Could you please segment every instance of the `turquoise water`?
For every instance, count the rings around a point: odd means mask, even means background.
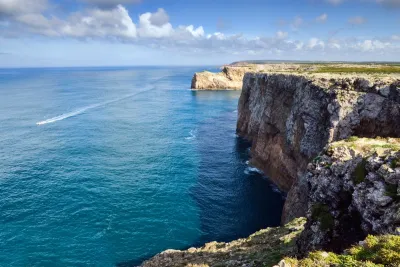
[[[278,225],[283,201],[281,195],[268,180],[246,165],[249,144],[235,136],[236,110],[240,92],[231,91],[209,92],[193,92],[189,90],[192,73],[205,67],[188,67],[164,68],[149,67],[145,68],[79,68],[57,69],[0,69],[0,266],[133,266],[161,251],[169,248],[182,249],[213,240],[226,241],[245,236],[264,227]]]

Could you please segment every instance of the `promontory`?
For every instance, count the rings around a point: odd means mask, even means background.
[[[265,175],[283,191],[288,193],[282,214],[282,226],[260,230],[247,238],[236,240],[228,243],[210,242],[199,248],[190,248],[184,251],[168,250],[143,263],[144,267],[163,266],[189,266],[193,267],[220,266],[277,266],[281,267],[308,266],[391,266],[400,267],[400,65],[390,64],[284,64],[243,64],[223,67],[221,74],[197,73],[193,76],[192,89],[242,89],[238,105],[237,135],[251,142],[251,157],[250,164],[263,171]]]

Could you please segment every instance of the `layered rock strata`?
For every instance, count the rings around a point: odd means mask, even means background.
[[[245,67],[233,67],[225,66],[220,73],[214,73],[206,71],[197,73],[195,73],[192,79],[191,85],[191,89],[206,90],[225,90],[229,89],[234,90],[239,90],[242,88],[242,84],[243,78],[245,73],[252,69]]]
[[[395,79],[380,80],[376,82],[364,78],[346,77],[331,75],[329,79],[324,75],[310,77],[299,75],[247,73],[244,77],[242,92],[238,106],[238,115],[237,130],[238,134],[252,142],[251,155],[251,164],[262,170],[284,191],[289,191],[282,218],[284,223],[306,214],[308,190],[307,182],[302,178],[308,163],[329,143],[347,138],[353,135],[369,137],[384,136],[400,136],[400,81]]]

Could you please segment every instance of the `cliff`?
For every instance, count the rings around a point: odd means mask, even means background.
[[[307,181],[309,188],[307,207],[307,223],[298,243],[299,253],[303,255],[310,251],[321,249],[327,249],[335,251],[340,251],[363,239],[369,234],[381,235],[386,234],[400,234],[400,139],[386,138],[371,139],[353,137],[327,146],[308,166],[303,179]]]
[[[191,89],[200,90],[241,90],[243,83],[243,78],[246,72],[252,72],[261,73],[280,72],[284,73],[291,72],[300,72],[314,69],[312,66],[296,64],[255,64],[241,63],[239,64],[232,64],[223,66],[221,72],[215,73],[210,72],[206,71],[195,73],[192,79],[191,85]]]
[[[238,105],[237,133],[252,142],[250,163],[262,170],[276,184],[288,193],[282,217],[283,227],[263,229],[247,238],[225,243],[211,242],[200,248],[191,248],[185,251],[168,250],[143,263],[145,267],[158,266],[276,266],[280,267],[327,266],[400,266],[400,138],[400,120],[400,78],[398,74],[387,74],[400,71],[399,67],[348,66],[344,67],[308,66],[287,66],[273,66],[269,73],[246,73],[243,78],[242,92]],[[353,74],[354,69],[363,73]]]
[[[269,228],[257,232],[246,238],[235,240],[229,243],[215,242],[207,243],[203,247],[184,250],[166,250],[141,265],[145,267],[171,266],[194,267],[229,266],[235,267],[250,266],[302,267],[337,266],[400,266],[400,139],[372,139],[352,137],[348,139],[330,144],[308,165],[305,178],[310,187],[309,197],[307,199],[307,218],[298,218],[281,227]]]
[[[242,93],[238,105],[238,115],[237,130],[238,134],[252,142],[251,155],[251,164],[264,171],[268,177],[284,191],[289,191],[282,218],[283,222],[287,222],[294,218],[306,215],[308,190],[307,182],[302,178],[310,161],[329,143],[347,138],[354,135],[367,137],[386,136],[400,137],[400,81],[390,77],[383,79],[375,79],[368,75],[336,75],[332,74],[292,75],[275,73],[271,74],[248,73],[244,76]]]
[[[240,90],[242,87],[242,83],[244,74],[248,71],[255,70],[249,67],[235,67],[225,66],[220,73],[214,73],[206,71],[197,73],[195,73],[192,79],[191,85],[191,89],[206,90],[224,90],[229,89]]]
[[[192,79],[191,85],[191,89],[200,90],[224,90],[228,89],[241,90],[244,75],[248,72],[274,74],[290,74],[294,75],[307,76],[312,79],[315,76],[326,80],[339,75],[343,77],[347,76],[351,79],[355,79],[347,74],[352,74],[360,78],[366,78],[376,83],[381,83],[387,81],[388,77],[394,77],[400,80],[400,66],[395,65],[359,64],[337,64],[327,63],[321,64],[301,63],[282,63],[256,64],[249,62],[239,62],[223,66],[221,72],[215,73],[206,71],[195,73]]]

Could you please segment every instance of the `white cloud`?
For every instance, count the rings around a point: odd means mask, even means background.
[[[325,46],[324,42],[321,40],[317,38],[311,38],[308,43],[307,46],[310,49],[320,48],[324,48]]]
[[[189,32],[189,33],[193,35],[192,36],[197,38],[199,37],[203,37],[204,35],[204,30],[202,26],[199,26],[199,27],[195,29],[193,25],[190,25],[184,28],[184,29]],[[214,33],[218,35],[224,35],[219,33],[218,33]]]
[[[279,39],[283,39],[287,38],[288,34],[287,32],[279,31],[276,33],[276,37]]]
[[[90,9],[84,14],[76,13],[67,20],[60,29],[60,34],[63,35],[75,37],[81,37],[85,38],[90,37],[113,37],[127,39],[131,39],[137,37],[137,31],[136,26],[131,19],[127,10],[123,6],[119,5],[112,10]]]
[[[325,13],[323,14],[322,14],[316,18],[316,22],[321,23],[325,23],[327,21],[328,17],[329,16]]]
[[[80,0],[80,1],[93,5],[104,8],[114,7],[118,5],[135,4],[139,3],[142,1],[140,0]]]
[[[40,12],[46,9],[48,5],[47,0],[0,0],[0,15],[12,16],[20,14],[33,13]]]
[[[150,20],[151,24],[152,24],[156,26],[161,26],[169,22],[169,17],[165,10],[163,8],[159,8],[156,13],[151,14]]]
[[[391,45],[391,44],[387,42],[383,42],[378,40],[366,40],[357,43],[351,46],[357,50],[360,50],[364,52],[369,52],[378,50],[382,51],[386,48],[390,47]]]
[[[367,20],[364,17],[358,16],[354,17],[349,18],[348,22],[353,25],[360,25],[366,23]]]
[[[389,53],[396,54],[400,52],[399,36],[395,35],[380,40],[370,39],[338,39],[322,40],[316,37],[308,40],[294,40],[289,38],[288,32],[280,31],[268,36],[249,38],[241,34],[234,34],[228,35],[220,32],[206,33],[202,26],[186,25],[173,26],[170,22],[168,14],[164,9],[159,9],[153,13],[149,12],[140,15],[136,23],[131,17],[127,9],[121,5],[106,9],[92,7],[82,11],[74,13],[62,19],[49,15],[51,9],[41,13],[46,7],[46,1],[30,1],[32,5],[28,8],[20,9],[13,5],[7,5],[8,15],[2,20],[0,36],[10,36],[15,37],[39,34],[51,38],[90,39],[112,40],[127,44],[133,44],[165,50],[193,53],[207,53],[230,54],[240,53],[255,54],[284,54],[327,53],[340,51],[344,53]],[[301,17],[296,17],[292,23],[292,27],[300,27],[305,23]],[[326,21],[328,15],[322,14],[317,21]],[[4,11],[6,1],[23,1],[21,0],[0,0]],[[351,22],[361,22],[360,18]]]
[[[169,22],[169,18],[167,14],[164,9],[158,9],[158,11],[154,13],[147,12],[139,16],[139,27],[138,32],[141,37],[152,38],[157,38],[166,37],[171,35],[173,31],[173,27]]]

